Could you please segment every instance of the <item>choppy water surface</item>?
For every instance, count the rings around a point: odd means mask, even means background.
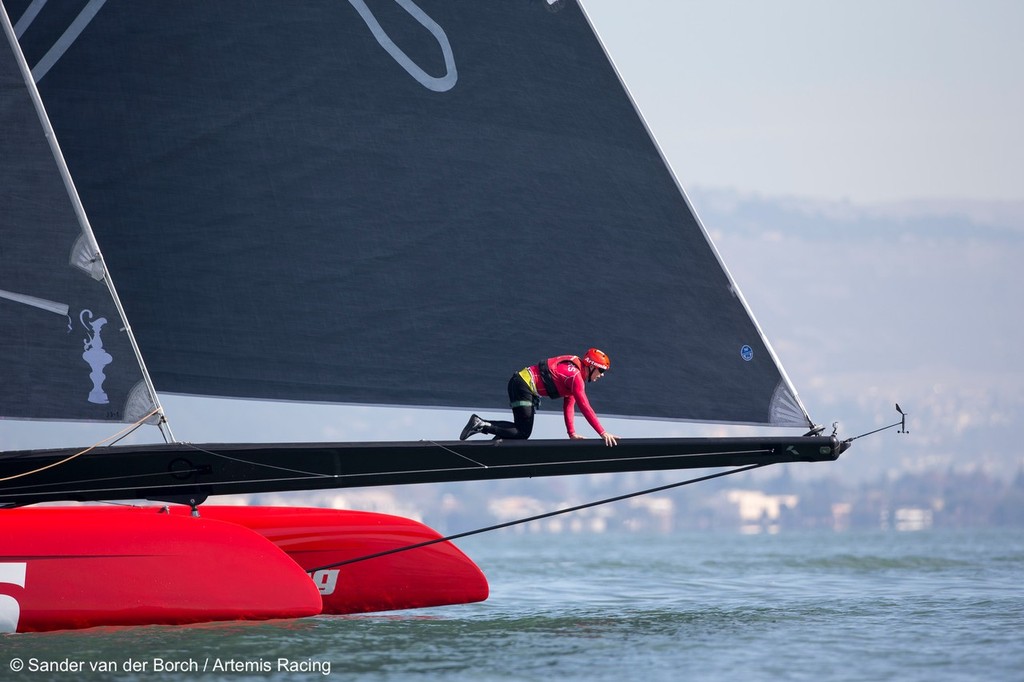
[[[286,622],[122,629],[3,636],[0,640],[0,680],[88,679],[91,663],[112,665],[118,672],[95,677],[146,680],[422,679],[751,680],[1024,680],[1024,530],[903,533],[785,533],[769,537],[714,534],[567,536],[498,534],[466,540],[459,545],[480,564],[491,582],[492,597],[482,604],[358,617],[324,617]],[[81,671],[11,670],[13,660],[83,662]],[[130,658],[138,671],[124,672]]]

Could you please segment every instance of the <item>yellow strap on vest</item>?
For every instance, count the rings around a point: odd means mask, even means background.
[[[533,376],[528,367],[519,372],[519,376],[522,377],[526,384],[530,390],[534,395],[539,395],[534,381]]]

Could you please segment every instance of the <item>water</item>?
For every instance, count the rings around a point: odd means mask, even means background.
[[[88,631],[0,636],[0,679],[232,680],[348,679],[387,680],[834,680],[1024,680],[1024,531],[932,531],[916,533],[785,533],[773,536],[714,534],[567,536],[497,534],[468,539],[459,545],[481,565],[491,582],[492,598],[481,604],[382,615],[316,618],[285,622],[93,630]],[[12,659],[81,663],[82,672],[11,670]],[[176,663],[208,668],[204,673],[153,671]],[[90,664],[112,664],[117,674],[90,674]],[[286,658],[293,672],[278,670],[278,658]],[[141,670],[124,672],[128,658]]]

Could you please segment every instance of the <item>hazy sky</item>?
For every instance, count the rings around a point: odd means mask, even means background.
[[[589,15],[684,185],[726,186],[757,193],[851,200],[858,203],[925,198],[950,198],[1024,200],[1024,110],[1024,3],[1012,0],[863,0],[843,2],[792,0],[765,2],[725,0],[583,0]]]

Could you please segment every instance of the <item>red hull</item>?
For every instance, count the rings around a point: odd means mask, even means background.
[[[476,602],[487,599],[489,589],[485,576],[471,560],[450,542],[441,542],[424,547],[318,571],[311,576],[320,590],[324,605],[323,614],[342,614],[407,609]],[[202,506],[201,511],[204,517],[226,521],[250,528],[264,536],[285,552],[305,570],[309,570],[401,547],[406,547],[441,538],[437,532],[421,523],[406,518],[369,512],[309,508],[233,507]],[[188,513],[183,507],[176,513]]]
[[[222,620],[289,618],[317,615],[322,607],[320,596],[303,571],[284,553],[257,533],[236,525],[210,519],[161,514],[154,510],[80,508],[3,510],[0,514],[0,537],[4,538],[0,570],[0,629],[26,632],[112,625],[176,624]]]
[[[25,632],[111,625],[175,624],[225,620],[292,618],[327,613],[353,613],[482,601],[489,594],[486,580],[476,565],[449,542],[423,548],[313,573],[313,581],[305,570],[440,537],[425,525],[399,517],[355,511],[259,507],[200,507],[201,518],[190,517],[188,508],[179,507],[163,514],[158,507],[62,507],[0,510],[0,630]]]

